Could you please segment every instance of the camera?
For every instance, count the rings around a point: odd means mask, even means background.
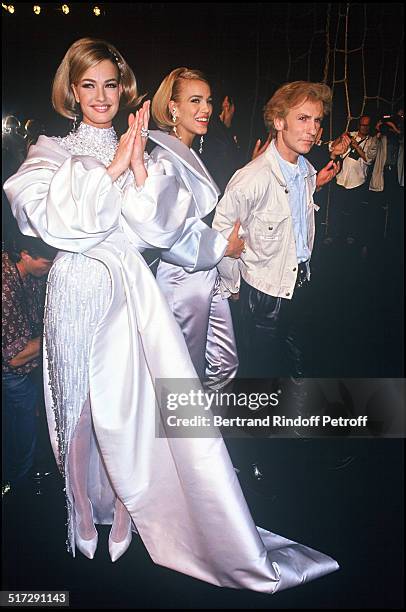
[[[392,134],[396,133],[393,128],[390,124],[394,124],[397,128],[397,129],[401,130],[401,117],[398,115],[383,115],[381,118],[381,124],[379,130],[382,135],[386,135],[392,133]]]

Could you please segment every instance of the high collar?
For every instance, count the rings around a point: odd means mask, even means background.
[[[100,128],[81,122],[78,127],[76,131],[71,133],[79,137],[83,137],[91,139],[97,141],[108,142],[108,143],[112,142],[117,141],[117,135],[115,131],[114,127],[106,128]]]
[[[56,139],[58,143],[72,154],[77,155],[90,155],[101,161],[104,165],[108,166],[114,157],[118,144],[118,137],[113,127],[107,128],[98,128],[81,122],[77,130],[71,132],[65,137]]]

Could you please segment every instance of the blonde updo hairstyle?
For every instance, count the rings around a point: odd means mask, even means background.
[[[152,100],[151,110],[152,116],[158,128],[164,131],[169,131],[178,124],[178,121],[174,122],[168,106],[170,101],[179,102],[181,94],[181,87],[185,80],[198,80],[204,82],[211,87],[206,77],[201,71],[187,68],[188,67],[181,67],[174,70],[164,78]]]
[[[277,132],[274,123],[274,118],[285,118],[290,110],[309,100],[313,102],[321,102],[323,106],[323,115],[329,114],[332,100],[332,93],[330,87],[322,83],[315,83],[304,81],[296,81],[282,85],[267,103],[264,108],[264,120],[266,128],[275,136]]]
[[[133,72],[119,51],[113,45],[103,40],[86,37],[78,40],[70,46],[57,70],[53,83],[52,92],[52,104],[56,111],[61,115],[70,119],[75,119],[78,114],[77,105],[71,85],[77,84],[84,73],[90,68],[105,60],[109,60],[117,67],[119,83],[122,89],[119,108],[136,105],[139,101],[136,80]]]

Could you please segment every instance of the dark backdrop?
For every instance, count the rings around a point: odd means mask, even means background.
[[[141,90],[152,96],[163,77],[173,68],[184,65],[202,69],[209,77],[214,93],[229,89],[234,93],[237,103],[235,123],[244,150],[250,150],[256,138],[264,135],[262,108],[277,87],[288,80],[324,80],[334,87],[334,103],[331,121],[326,119],[324,137],[341,133],[346,126],[348,115],[356,117],[364,110],[378,115],[403,107],[403,9],[400,3],[208,3],[106,3],[101,5],[103,16],[95,17],[92,12],[93,3],[70,3],[70,13],[64,16],[57,3],[42,3],[42,12],[38,16],[33,13],[33,3],[15,3],[15,13],[10,14],[3,10],[3,115],[15,114],[23,121],[31,117],[39,118],[45,124],[47,133],[64,133],[70,125],[55,114],[49,101],[53,76],[65,52],[73,41],[83,36],[103,37],[118,47],[134,70]],[[118,119],[118,129],[125,127],[125,115]],[[348,88],[349,109],[345,93],[346,84]]]
[[[205,70],[213,85],[214,93],[230,88],[237,100],[236,126],[246,152],[264,131],[261,114],[264,103],[283,81],[300,79],[342,81],[347,61],[347,82],[335,83],[332,119],[325,122],[327,137],[343,132],[350,114],[356,118],[363,110],[377,114],[391,112],[403,105],[403,10],[400,3],[332,3],[106,3],[104,17],[93,17],[90,3],[72,3],[70,15],[63,16],[56,3],[46,3],[40,16],[33,15],[31,3],[15,3],[15,14],[3,13],[3,115],[16,114],[22,122],[33,117],[43,121],[47,134],[64,134],[70,123],[56,115],[49,101],[54,72],[70,44],[81,36],[101,36],[117,46],[134,69],[141,90],[152,96],[163,77],[173,68],[184,65]],[[306,460],[284,453],[278,458],[266,440],[230,448],[232,458],[241,469],[241,481],[257,523],[328,553],[339,560],[342,570],[319,581],[271,597],[260,594],[220,589],[153,565],[136,538],[129,552],[113,567],[107,555],[107,527],[103,527],[97,559],[91,563],[83,558],[71,559],[65,552],[64,498],[61,492],[37,496],[26,504],[5,506],[3,588],[26,589],[70,589],[73,608],[163,608],[324,609],[373,608],[402,609],[403,548],[402,544],[403,492],[403,440],[302,440]],[[329,261],[316,304],[319,326],[313,332],[325,338],[325,318],[338,324],[328,330],[326,372],[340,376],[398,376],[403,353],[401,326],[391,315],[395,305],[400,311],[400,275],[393,282],[397,286],[388,299],[388,286],[377,303],[374,275],[366,290],[352,282],[348,262],[341,260],[336,272],[340,278],[339,287],[331,291],[334,281]],[[255,480],[251,467],[258,463],[264,478]],[[118,120],[117,128],[125,126],[125,113]],[[348,111],[344,84],[348,86]],[[337,369],[330,368],[336,357]],[[388,279],[395,274],[389,268]]]

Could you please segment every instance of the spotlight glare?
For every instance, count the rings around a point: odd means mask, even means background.
[[[93,11],[93,12],[95,16],[99,16],[101,15],[101,11],[99,7],[98,6],[94,6]]]
[[[70,10],[68,5],[67,4],[63,4],[61,8],[63,13],[67,15],[68,14]]]
[[[41,7],[38,5],[34,5],[33,8],[33,12],[37,15],[39,15],[41,11]]]

